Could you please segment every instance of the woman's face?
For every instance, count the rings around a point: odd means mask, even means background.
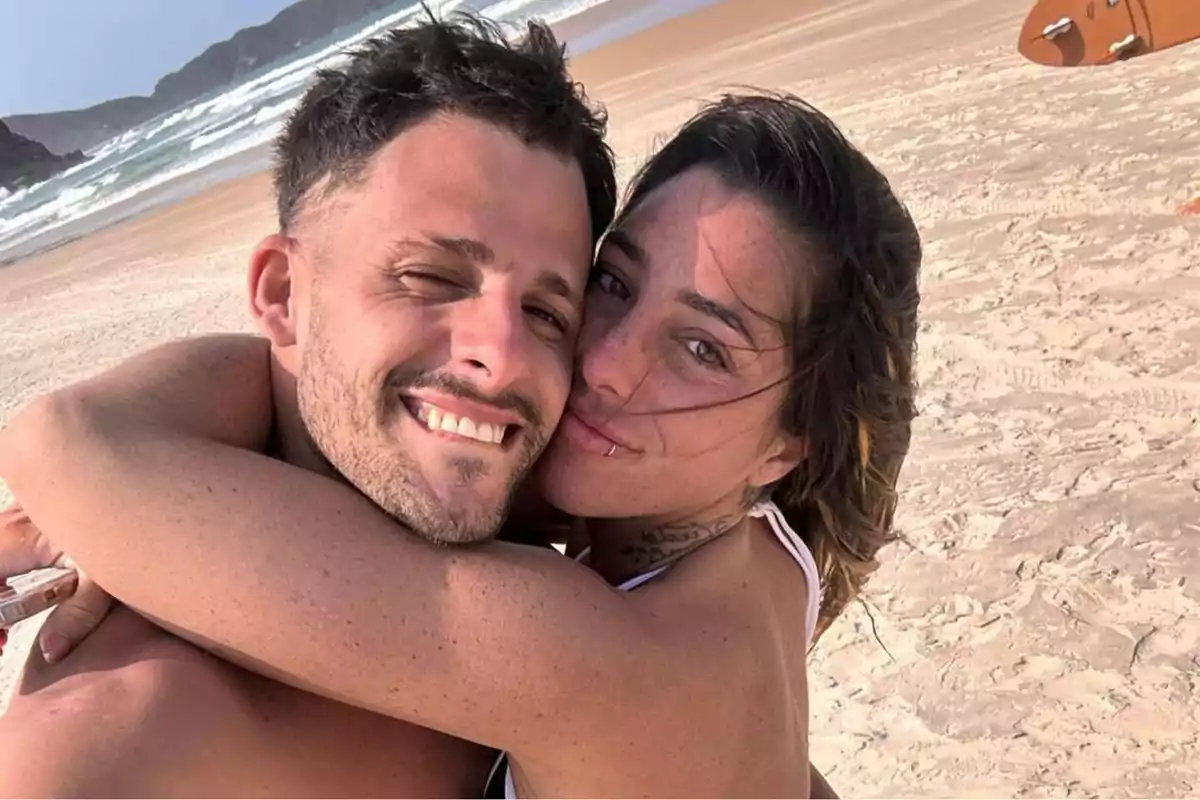
[[[662,517],[671,519],[733,511],[746,502],[749,490],[778,480],[803,457],[803,445],[778,427],[792,366],[784,332],[799,312],[795,298],[807,296],[808,270],[803,242],[779,223],[772,211],[747,194],[732,191],[714,171],[694,167],[647,195],[605,240],[589,286],[573,390],[563,419],[537,470],[545,499],[568,513],[592,517]]]

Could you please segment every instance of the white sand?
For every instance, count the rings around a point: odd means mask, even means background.
[[[831,114],[888,173],[917,218],[926,240],[920,366],[922,414],[902,482],[901,526],[910,542],[889,552],[865,600],[828,633],[811,661],[812,754],[837,789],[847,796],[1179,796],[1200,794],[1200,336],[1200,221],[1175,212],[1200,190],[1200,127],[1196,123],[1200,44],[1101,70],[1049,70],[1019,61],[1014,44],[1027,4],[1019,0],[848,1],[822,6],[802,25],[787,0],[735,0],[580,59],[578,73],[612,112],[616,145],[627,170],[703,98],[732,83],[794,90]],[[195,332],[247,328],[242,291],[243,263],[253,241],[271,228],[265,180],[255,176],[0,272],[0,421],[37,393],[90,373],[158,341]],[[0,689],[11,685],[20,660],[15,652],[3,660]]]

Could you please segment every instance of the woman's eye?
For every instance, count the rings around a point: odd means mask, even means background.
[[[592,279],[593,284],[606,294],[612,295],[626,301],[631,298],[631,293],[626,285],[614,273],[602,268],[598,268],[594,273]]]
[[[697,362],[707,367],[727,369],[726,361],[720,350],[709,342],[699,339],[691,339],[685,342],[685,346]]]

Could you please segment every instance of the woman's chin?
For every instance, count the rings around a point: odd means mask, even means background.
[[[621,516],[620,511],[614,509],[604,485],[603,476],[597,475],[590,454],[579,452],[568,441],[555,437],[537,463],[531,476],[533,483],[545,501],[562,512],[579,517],[598,517]]]

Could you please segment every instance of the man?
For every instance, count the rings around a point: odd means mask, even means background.
[[[510,45],[493,26],[467,17],[457,23],[432,21],[370,41],[341,69],[321,73],[279,139],[275,180],[280,231],[263,239],[249,259],[251,309],[270,345],[272,385],[246,385],[245,391],[274,393],[274,439],[263,448],[294,464],[341,477],[420,535],[444,543],[467,544],[493,536],[508,511],[515,488],[557,424],[569,391],[574,340],[594,244],[615,212],[615,178],[602,115],[592,110],[566,72],[561,49],[548,28],[532,23],[522,43]],[[476,745],[329,701],[242,672],[177,639],[121,608],[60,665],[33,655],[4,724],[5,747],[0,749],[0,793],[7,795],[467,796],[480,793],[493,756]],[[170,347],[138,359],[170,368]],[[66,614],[86,608],[87,588]],[[8,527],[32,526],[10,513]],[[53,661],[56,642],[41,641]],[[120,369],[99,380],[121,381]]]

